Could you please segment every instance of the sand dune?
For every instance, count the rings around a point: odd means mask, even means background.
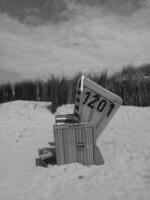
[[[150,115],[149,108],[126,107],[122,106],[98,140],[98,144],[105,160],[105,164],[101,166],[94,166],[88,167],[75,163],[62,166],[51,165],[47,168],[35,167],[35,159],[38,153],[38,148],[45,147],[49,147],[48,142],[53,141],[53,132],[52,127],[54,123],[54,116],[46,109],[47,103],[37,102],[15,101],[1,104],[0,109],[0,158],[1,162],[0,167],[0,200],[7,200],[13,199],[18,200],[23,200],[30,199],[34,200],[42,199],[46,200],[51,199],[72,200],[76,199],[89,200],[96,200],[101,199],[105,200],[120,199],[128,200],[132,199],[135,200],[139,199],[146,200],[150,199],[150,179],[149,175],[150,163],[150,130],[149,121]],[[58,109],[58,113],[72,112],[73,106],[67,105]]]

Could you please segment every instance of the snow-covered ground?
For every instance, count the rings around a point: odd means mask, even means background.
[[[105,160],[105,164],[100,166],[94,166],[88,167],[75,163],[62,166],[51,165],[47,168],[44,168],[35,166],[35,159],[38,155],[38,148],[43,147],[49,147],[48,142],[53,141],[53,131],[54,117],[47,108],[50,103],[20,101],[5,103],[0,105],[0,200],[48,200],[96,200],[102,199],[103,200],[150,200],[150,120],[150,108],[126,107],[122,106],[98,140],[98,144]],[[62,106],[58,111],[59,113],[72,112],[73,105]]]

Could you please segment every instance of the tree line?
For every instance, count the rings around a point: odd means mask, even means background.
[[[41,101],[47,101],[52,102],[50,109],[54,113],[58,106],[69,103],[74,103],[76,86],[78,80],[81,76],[81,72],[70,79],[66,77],[57,77],[52,75],[50,78],[45,81],[40,80],[30,81],[24,81],[12,84],[10,83],[0,85],[0,104],[8,101],[18,100]],[[132,66],[125,67],[121,72],[118,72],[111,76],[107,76],[107,71],[105,71],[100,74],[86,74],[86,76],[102,86],[115,93],[122,97],[124,105],[145,106],[150,106],[150,65],[146,65],[135,68]]]

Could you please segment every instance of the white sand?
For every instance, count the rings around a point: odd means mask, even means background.
[[[48,142],[53,141],[53,132],[54,116],[46,108],[47,103],[20,101],[5,103],[0,105],[0,200],[74,200],[101,200],[146,200],[150,200],[150,113],[150,108],[126,107],[122,106],[106,129],[98,140],[98,144],[105,160],[105,164],[101,166],[94,166],[88,167],[75,163],[62,166],[51,165],[47,168],[35,167],[35,159],[38,155],[38,148],[43,147],[49,147]],[[58,108],[58,112],[72,112],[73,106],[69,105]]]

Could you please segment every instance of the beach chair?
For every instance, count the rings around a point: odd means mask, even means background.
[[[97,146],[96,145],[96,140],[95,135],[96,131],[96,127],[95,123],[91,122],[86,122],[84,123],[73,123],[55,124],[54,127],[54,138],[56,150],[56,156],[57,164],[59,165],[71,163],[76,162],[80,163],[84,165],[99,165],[104,163],[103,157],[102,156]]]
[[[101,164],[105,163],[99,149],[96,144],[98,138],[101,134],[116,112],[119,108],[122,103],[122,99],[118,96],[90,80],[86,77],[82,76],[77,83],[75,101],[73,114],[61,115],[56,115],[54,129],[54,135],[56,150],[56,157],[58,165],[70,163],[74,162],[78,162],[85,165]]]
[[[84,76],[82,76],[77,83],[75,100],[73,113],[64,115],[55,115],[55,124],[53,127],[54,140],[55,148],[55,153],[56,163],[59,165],[71,163],[76,162],[80,163],[84,165],[99,165],[104,163],[104,160],[99,149],[97,145],[97,140],[105,128],[119,108],[122,103],[122,99],[118,96],[102,87]],[[40,160],[42,164],[48,158],[50,158],[50,154],[48,152],[46,156],[43,152],[40,156]]]

